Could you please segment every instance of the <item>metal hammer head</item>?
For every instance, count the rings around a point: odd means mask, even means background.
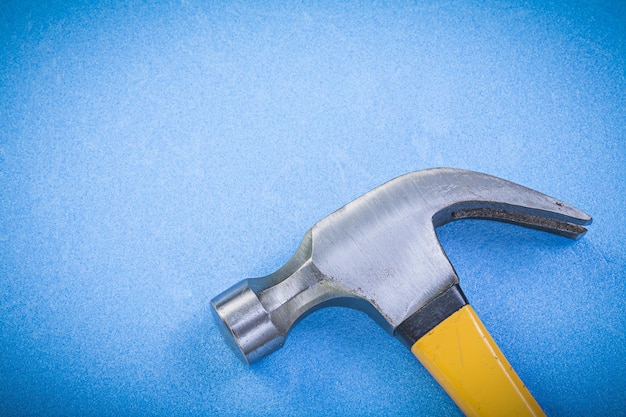
[[[392,334],[402,323],[444,292],[458,284],[458,277],[438,241],[434,228],[457,219],[476,218],[503,221],[546,231],[575,239],[587,232],[582,225],[591,223],[591,217],[575,208],[546,195],[499,178],[471,171],[442,168],[414,172],[397,178],[365,194],[314,225],[306,234],[300,247],[284,267],[265,277],[243,280],[212,300],[213,314],[234,351],[247,363],[252,363],[281,347],[290,328],[295,322],[319,308],[329,305],[340,305],[364,310]]]

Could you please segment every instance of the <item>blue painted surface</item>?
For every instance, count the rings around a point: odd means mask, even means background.
[[[625,234],[626,156],[626,10],[623,4],[516,2],[339,3],[255,4],[244,2],[210,4],[193,0],[177,2],[2,2],[0,17],[0,415],[457,415],[458,410],[407,350],[361,313],[337,308],[318,311],[296,326],[282,350],[250,368],[232,356],[209,315],[208,300],[240,279],[272,272],[288,259],[310,225],[370,189],[402,173],[435,166],[449,166],[482,171],[518,182],[576,205],[595,217],[589,233],[578,242],[518,227],[482,221],[464,221],[442,227],[438,233],[471,302],[519,374],[550,416],[623,416],[626,402]]]

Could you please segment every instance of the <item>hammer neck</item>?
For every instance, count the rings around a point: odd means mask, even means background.
[[[275,277],[280,271],[265,277],[250,280],[250,286],[255,289],[258,299],[265,309],[271,320],[285,337],[295,323],[323,306],[325,302],[338,296],[339,291],[333,287],[333,283],[327,281],[313,263],[311,259],[307,259],[301,266],[287,276]]]

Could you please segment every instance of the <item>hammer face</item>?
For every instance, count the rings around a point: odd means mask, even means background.
[[[273,323],[267,310],[261,303],[256,294],[249,286],[245,279],[213,299],[211,303],[213,316],[222,334],[231,348],[244,363],[249,364],[254,362],[283,346],[285,335]]]

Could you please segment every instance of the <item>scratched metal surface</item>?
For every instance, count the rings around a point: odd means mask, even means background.
[[[0,415],[456,415],[458,410],[409,352],[363,313],[337,308],[318,311],[294,327],[283,349],[249,368],[239,363],[219,334],[209,312],[208,300],[241,279],[271,273],[287,261],[310,226],[353,199],[397,175],[424,168],[450,166],[489,173],[531,187],[581,208],[595,218],[589,232],[579,242],[498,222],[463,220],[441,227],[437,232],[471,303],[535,397],[550,416],[623,416],[626,402],[625,234],[626,192],[626,29],[624,5],[587,2],[436,2],[255,4],[244,2],[213,4],[190,0],[177,2],[1,2],[0,14]]]

